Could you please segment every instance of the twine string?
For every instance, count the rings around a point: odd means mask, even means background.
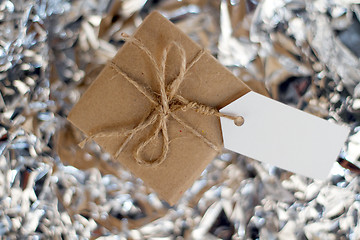
[[[120,75],[130,83],[150,101],[155,106],[149,114],[133,129],[124,131],[119,131],[112,129],[102,130],[94,133],[84,139],[78,146],[83,147],[89,141],[99,137],[107,137],[124,136],[125,139],[114,155],[117,159],[123,150],[135,135],[150,126],[154,126],[151,133],[135,148],[133,155],[136,161],[139,165],[150,166],[157,166],[164,162],[168,154],[170,141],[169,139],[167,123],[170,117],[177,121],[181,125],[195,136],[199,138],[210,147],[218,152],[222,149],[208,139],[197,130],[176,115],[175,112],[181,110],[185,112],[191,109],[200,114],[210,116],[224,117],[233,120],[236,125],[241,125],[244,121],[242,117],[220,113],[217,109],[203,104],[188,100],[177,93],[181,85],[185,78],[186,73],[198,62],[205,52],[203,49],[199,51],[189,64],[187,65],[185,51],[178,43],[173,42],[166,47],[163,52],[160,61],[159,66],[151,53],[140,40],[125,34],[122,35],[125,41],[131,43],[142,51],[149,60],[155,71],[155,78],[159,85],[160,94],[157,94],[148,87],[136,81],[124,72],[113,62],[109,63],[110,68],[116,72],[115,77]],[[165,74],[166,63],[169,53],[172,48],[176,48],[179,53],[179,57],[181,61],[179,73],[177,77],[166,87]],[[160,133],[162,136],[162,149],[161,154],[158,158],[151,160],[145,160],[141,154],[146,146],[157,138]]]

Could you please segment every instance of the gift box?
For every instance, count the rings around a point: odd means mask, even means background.
[[[246,85],[218,62],[213,56],[204,50],[158,12],[153,12],[143,22],[132,37],[128,37],[126,42],[111,61],[107,65],[73,108],[67,118],[89,137],[85,141],[94,140],[106,151],[147,185],[157,192],[159,196],[170,204],[174,204],[199,176],[214,157],[221,151],[223,143],[218,110],[250,91]]]

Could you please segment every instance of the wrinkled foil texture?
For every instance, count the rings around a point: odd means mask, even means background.
[[[328,180],[323,182],[302,177],[230,152],[225,152],[214,160],[176,206],[172,207],[163,202],[138,179],[134,177],[93,142],[83,151],[76,145],[84,136],[67,122],[66,117],[72,107],[108,61],[122,45],[121,32],[132,33],[150,11],[157,10],[173,22],[194,40],[207,49],[224,65],[255,90],[290,105],[328,120],[351,127],[351,133],[340,156],[359,166],[360,144],[360,0],[301,0],[293,1],[249,0],[209,1],[205,0],[163,1],[129,0],[120,1],[74,0],[5,0],[0,3],[0,238],[9,239],[29,238],[40,239],[145,239],[360,239],[360,177],[335,163]]]

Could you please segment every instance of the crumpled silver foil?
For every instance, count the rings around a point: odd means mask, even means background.
[[[276,0],[215,0],[160,1],[132,0],[77,0],[73,1],[59,0],[38,1],[34,0],[5,0],[0,3],[0,238],[9,239],[29,238],[62,239],[253,239],[360,239],[360,177],[336,162],[327,181],[312,180],[226,151],[212,162],[176,206],[171,207],[160,199],[139,180],[114,161],[93,142],[83,151],[76,145],[84,136],[66,121],[66,115],[104,66],[122,45],[121,32],[132,33],[150,11],[157,10],[172,21],[194,40],[206,48],[236,75],[258,92],[333,122],[349,126],[352,130],[338,162],[349,161],[355,170],[360,164],[360,6],[358,0],[300,0],[294,1]]]

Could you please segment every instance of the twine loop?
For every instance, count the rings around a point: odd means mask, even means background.
[[[135,149],[133,154],[136,161],[139,165],[150,166],[156,166],[161,164],[166,158],[169,151],[170,140],[169,140],[167,124],[169,118],[173,118],[186,129],[199,138],[210,147],[218,152],[222,149],[204,136],[197,130],[181,119],[174,113],[179,110],[184,111],[193,110],[201,114],[211,116],[226,117],[241,125],[245,120],[241,117],[233,116],[221,113],[216,109],[212,107],[186,99],[177,93],[180,86],[183,81],[188,70],[192,68],[194,64],[198,62],[205,52],[203,49],[199,51],[192,61],[188,64],[186,61],[186,56],[184,50],[175,40],[164,49],[159,66],[150,51],[146,48],[142,42],[134,37],[122,34],[124,40],[131,43],[142,51],[147,57],[154,68],[155,72],[155,78],[159,85],[160,89],[160,94],[149,90],[149,88],[139,83],[130,77],[117,66],[114,62],[110,62],[110,68],[116,72],[115,77],[120,75],[130,83],[146,97],[154,106],[152,110],[135,128],[125,131],[118,131],[113,129],[100,131],[85,138],[78,146],[83,147],[89,141],[99,137],[106,137],[125,136],[125,139],[115,154],[117,159],[123,150],[136,133],[140,132],[152,125],[154,126],[153,130],[149,136],[139,143]],[[170,49],[174,47],[179,51],[179,58],[181,61],[179,74],[167,87],[165,83],[165,68],[166,62]],[[157,138],[161,134],[163,139],[161,155],[157,158],[152,160],[145,160],[141,154],[144,148],[151,142]]]

